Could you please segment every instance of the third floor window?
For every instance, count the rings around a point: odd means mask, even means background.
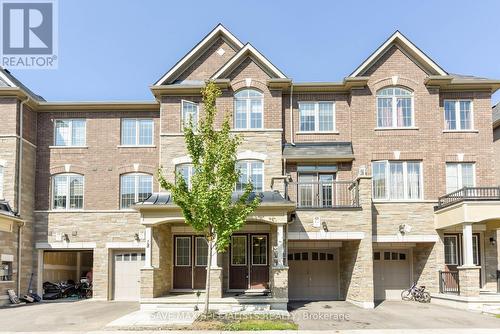
[[[257,90],[251,89],[245,89],[236,93],[234,97],[234,129],[263,129],[263,94]]]
[[[454,130],[458,131],[467,130],[473,130],[472,102],[473,101],[467,100],[444,100],[445,122],[445,130]]]
[[[153,138],[154,126],[153,119],[122,119],[121,140],[121,145],[132,146],[146,146],[153,145]]]
[[[198,120],[198,104],[196,103],[185,100],[182,100],[181,105],[182,113],[181,118],[182,116],[182,128],[189,126],[190,122],[192,122],[193,127],[196,128]]]
[[[414,126],[413,93],[406,89],[399,87],[389,87],[379,90],[377,93],[377,128],[399,128],[412,127]]]
[[[86,142],[86,119],[60,119],[55,121],[55,146],[85,146]]]
[[[300,132],[331,132],[335,131],[335,102],[299,102],[299,126]]]

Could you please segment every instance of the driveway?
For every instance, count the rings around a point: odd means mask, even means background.
[[[362,309],[350,303],[342,301],[333,301],[331,302],[290,303],[289,307],[294,320],[302,330],[345,330],[368,329],[413,329],[478,328],[500,328],[500,319],[492,316],[430,304],[423,304],[412,302],[386,301],[381,303],[373,310]]]
[[[30,332],[41,331],[55,332],[58,331],[91,331],[103,329],[106,324],[116,319],[139,309],[139,302],[115,302],[84,300],[78,301],[59,301],[38,303],[15,307],[0,308],[0,331],[4,332],[9,331],[17,332],[22,331]]]

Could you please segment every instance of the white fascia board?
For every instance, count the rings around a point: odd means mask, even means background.
[[[218,34],[222,35],[240,48],[243,48],[243,43],[240,41],[230,32],[223,26],[220,24],[215,28],[201,41],[187,54],[178,62],[160,79],[153,86],[160,86],[172,76],[177,70],[183,66],[188,62]]]
[[[284,74],[265,57],[256,49],[249,43],[248,43],[237,53],[221,68],[212,76],[213,80],[217,79],[241,59],[247,55],[247,53],[250,54],[256,58],[265,66],[279,78],[288,78]]]
[[[384,43],[367,59],[348,77],[355,77],[359,75],[368,69],[390,46],[398,41],[409,49],[414,53],[424,62],[441,75],[447,75],[447,73],[438,65],[424,53],[402,34],[398,30]]]
[[[5,74],[3,70],[0,69],[0,78],[4,81],[11,87],[15,88],[17,87],[11,79]]]

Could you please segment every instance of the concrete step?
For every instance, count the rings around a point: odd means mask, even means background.
[[[237,303],[210,303],[210,309],[216,310],[223,313],[234,312],[256,312],[267,311],[271,310],[271,304],[265,303],[253,303],[251,304],[247,303],[243,304]],[[141,303],[140,309],[146,311],[175,311],[179,312],[188,311],[194,311],[197,305],[199,311],[204,308],[204,303],[183,303],[179,304],[173,303]]]
[[[500,303],[497,303],[493,304],[483,304],[482,308],[482,312],[485,313],[495,315],[500,315]]]

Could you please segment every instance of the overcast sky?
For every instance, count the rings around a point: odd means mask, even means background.
[[[340,81],[352,71],[396,30],[400,31],[448,72],[500,79],[500,1],[401,1],[290,1],[223,1],[99,0],[72,1],[59,0],[59,66],[57,70],[12,70],[13,74],[34,91],[50,101],[85,100],[153,100],[149,87],[183,56],[218,23],[222,23],[243,42],[250,42],[294,81]],[[493,104],[500,100],[498,92],[494,97]]]

